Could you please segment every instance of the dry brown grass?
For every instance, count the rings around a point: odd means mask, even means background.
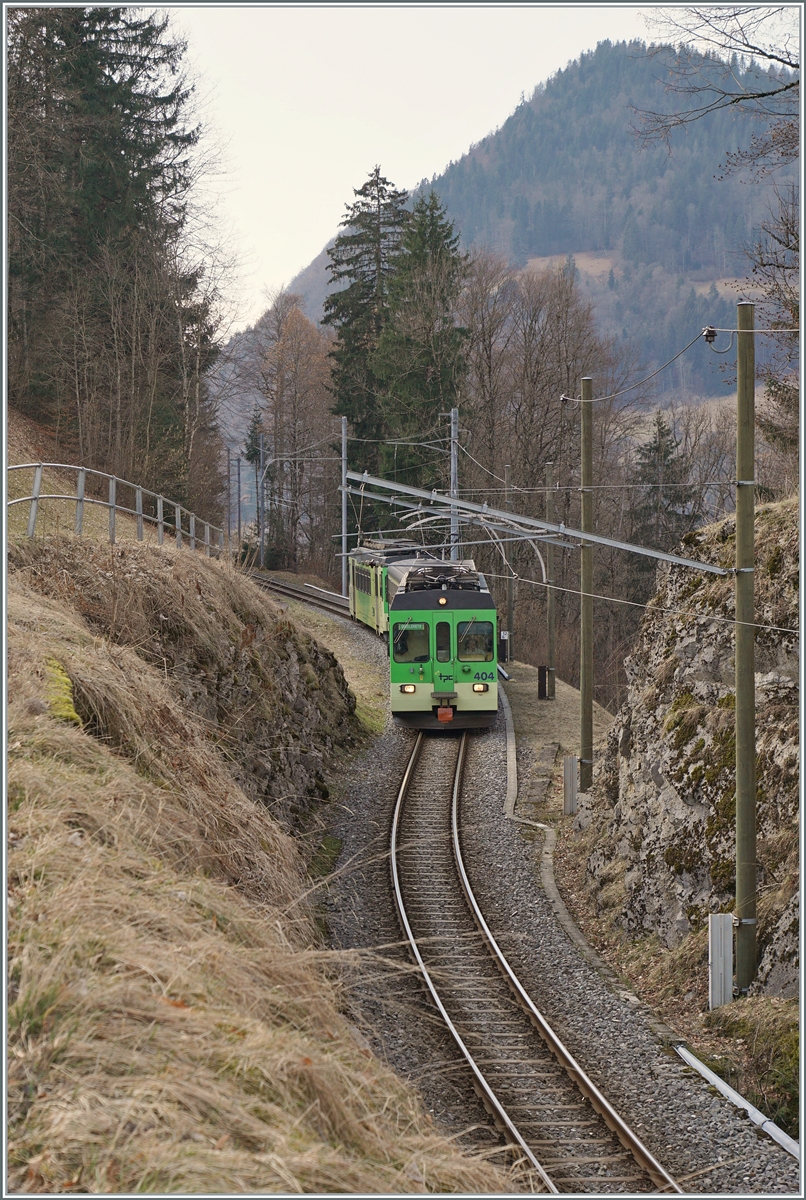
[[[267,594],[227,564],[165,546],[160,550],[130,544],[112,547],[66,538],[44,544],[28,543],[10,548],[9,561],[14,574],[38,593],[64,603],[84,618],[94,633],[132,651],[145,664],[153,665],[185,709],[195,714],[199,737],[203,735],[240,789],[267,806],[288,830],[301,827],[325,790],[321,771],[336,749],[353,745],[361,730],[354,715],[355,704],[336,659],[276,607]],[[166,732],[156,704],[145,706],[133,719],[126,696],[106,688],[98,695],[92,671],[82,673],[78,664],[72,674],[78,708],[92,730],[126,753],[137,752],[147,764],[158,752],[166,759]],[[127,680],[143,666],[128,657]]]
[[[300,853],[267,812],[238,789],[198,719],[183,708],[163,672],[89,627],[69,603],[35,594],[21,574],[9,584],[9,964],[10,968],[9,1187],[21,1192],[506,1192],[508,1177],[487,1162],[464,1154],[434,1130],[413,1093],[367,1052],[339,1012],[339,993],[328,954],[317,948],[313,924],[300,898],[306,886]]]

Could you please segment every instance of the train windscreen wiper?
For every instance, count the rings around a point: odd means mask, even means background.
[[[405,633],[408,627],[413,619],[411,616],[406,622],[402,629],[394,636],[394,644],[396,645]]]
[[[460,644],[463,642],[468,635],[473,624],[477,619],[475,614],[471,619],[464,631],[460,636],[458,640]]]

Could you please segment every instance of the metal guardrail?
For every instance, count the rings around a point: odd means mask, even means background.
[[[109,542],[114,545],[116,538],[116,513],[121,512],[136,518],[137,541],[144,541],[144,522],[156,525],[158,545],[163,545],[166,529],[174,538],[178,548],[182,548],[186,537],[190,550],[203,549],[208,557],[213,550],[222,555],[225,547],[225,531],[207,522],[202,523],[203,535],[197,536],[197,516],[177,503],[140,486],[106,473],[70,464],[40,462],[7,466],[8,472],[34,470],[34,481],[31,495],[17,498],[7,502],[8,509],[17,504],[30,504],[27,531],[29,540],[35,536],[40,500],[61,500],[76,503],[75,534],[82,537],[85,504],[94,504],[109,510]],[[42,493],[42,479],[45,468],[78,473],[75,495]],[[106,500],[86,495],[87,476],[107,480],[108,496]],[[117,502],[118,485],[133,490],[135,497],[135,508],[129,508]],[[144,499],[154,501],[155,515],[144,509]],[[168,511],[173,510],[173,521],[166,519],[166,506]],[[217,544],[213,542],[211,536],[217,536]]]

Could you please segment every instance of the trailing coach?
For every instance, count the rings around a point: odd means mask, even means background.
[[[414,542],[370,540],[349,555],[350,613],[386,638],[390,662],[390,690],[392,715],[398,722],[421,729],[486,728],[495,721],[498,705],[497,674],[497,622],[495,606],[485,580],[472,560],[444,561]]]

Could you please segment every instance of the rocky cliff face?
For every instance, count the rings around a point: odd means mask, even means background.
[[[336,748],[352,743],[359,733],[354,697],[334,656],[293,623],[250,581],[227,566],[188,551],[150,548],[129,543],[113,547],[68,539],[11,548],[9,566],[33,589],[54,599],[67,600],[93,629],[115,644],[131,647],[142,660],[158,668],[185,709],[195,713],[206,737],[220,749],[232,778],[249,798],[264,804],[287,831],[292,831],[318,799],[327,794],[322,768]],[[77,709],[94,732],[115,744],[125,745],[130,733],[118,727],[88,681],[73,680]],[[146,739],[159,738],[159,719],[155,719]]]
[[[577,821],[593,844],[587,871],[600,908],[611,908],[617,921],[630,936],[653,932],[670,948],[707,921],[708,912],[732,911],[734,884],[735,771],[733,628],[733,580],[665,565],[658,570],[657,592],[647,611],[638,648],[627,664],[630,691],[608,737],[607,748],[597,767],[592,795],[584,798]],[[773,994],[796,996],[798,984],[798,662],[798,569],[798,512],[795,500],[756,509],[756,621],[761,625],[756,638],[757,785],[759,962],[758,990]],[[730,567],[734,562],[735,522],[730,519],[687,536],[687,555]]]

